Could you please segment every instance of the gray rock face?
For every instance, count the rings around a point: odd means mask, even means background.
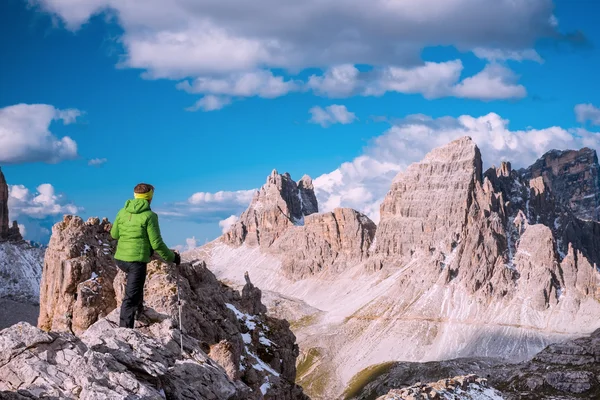
[[[375,236],[376,226],[368,217],[354,210],[347,208],[337,208],[332,212],[320,214],[313,214],[305,218],[305,226],[291,227],[271,246],[270,250],[282,259],[282,271],[287,277],[297,280],[323,272],[336,274],[368,257],[368,252]]]
[[[0,242],[0,298],[5,298],[20,302],[31,304],[39,305],[40,291],[40,286],[45,249],[33,246],[25,241],[18,242]]]
[[[390,393],[390,389],[414,385],[415,383],[440,379],[457,374],[475,374],[487,378],[489,384],[499,390],[501,397],[508,400],[527,399],[546,399],[555,398],[564,400],[585,398],[590,399],[600,398],[600,329],[590,336],[548,346],[530,361],[516,364],[512,364],[492,359],[460,359],[437,362],[421,363],[396,363],[389,366],[385,372],[363,387],[354,398],[360,400],[381,396]],[[392,394],[399,390],[392,390]]]
[[[520,171],[524,179],[530,180],[541,176],[544,182],[557,200],[568,207],[579,219],[600,221],[600,168],[596,151],[588,148],[577,150],[560,151],[554,150],[545,154],[527,169]]]
[[[240,218],[223,237],[224,242],[238,246],[244,243],[250,246],[260,246],[267,249],[288,227],[304,224],[304,217],[318,211],[318,207],[311,178],[305,175],[297,184],[293,181],[288,173],[280,175],[274,169],[265,184],[255,195],[248,209],[242,214]]]

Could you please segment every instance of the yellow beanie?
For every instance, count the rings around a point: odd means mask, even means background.
[[[134,193],[134,198],[139,199],[152,200],[154,192],[152,189],[151,191],[144,193]]]

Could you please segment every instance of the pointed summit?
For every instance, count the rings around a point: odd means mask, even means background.
[[[318,212],[318,205],[310,177],[304,176],[298,184],[292,179],[289,173],[278,174],[277,170],[273,170],[267,178],[265,185],[257,191],[249,207],[241,216],[239,221],[232,226],[231,230],[224,235],[223,240],[228,243],[238,245],[245,243],[251,246],[259,245],[263,247],[269,247],[288,227],[296,225],[303,225],[305,216]]]
[[[8,190],[8,186],[1,168],[0,169],[0,239],[4,239],[8,237],[9,231],[9,225],[8,202],[9,193]]]

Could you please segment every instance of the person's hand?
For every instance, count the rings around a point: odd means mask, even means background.
[[[181,257],[178,251],[174,251],[174,255],[175,255],[174,259],[174,263],[178,266],[180,265],[181,261]]]

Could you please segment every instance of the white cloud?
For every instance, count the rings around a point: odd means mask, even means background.
[[[188,203],[197,206],[212,204],[221,204],[226,203],[230,204],[243,205],[247,206],[250,202],[255,194],[256,190],[241,190],[232,192],[228,191],[220,191],[215,193],[205,192],[199,192],[195,193],[188,198]]]
[[[213,111],[221,109],[227,105],[231,104],[231,99],[228,97],[217,96],[211,95],[206,95],[197,101],[193,106],[186,108],[186,111],[197,111],[201,109],[204,111]]]
[[[21,224],[18,224],[19,231],[22,237],[25,238],[27,234],[27,231],[25,225]]]
[[[247,97],[257,96],[265,98],[273,98],[282,96],[299,88],[298,83],[293,81],[285,81],[283,77],[279,76],[274,76],[271,71],[259,71],[247,72],[230,75],[224,78],[219,78],[201,77],[197,78],[191,83],[188,81],[181,81],[176,87],[191,93],[197,93],[217,95]]]
[[[91,159],[88,161],[88,165],[93,166],[99,166],[107,162],[107,159],[105,158],[93,158],[95,159]]]
[[[365,91],[365,95],[381,95],[388,91],[410,94],[419,93],[428,98],[436,98],[451,95],[453,85],[459,81],[463,65],[460,60],[439,63],[427,62],[421,66],[410,68],[389,67],[384,69],[378,78],[368,85]]]
[[[453,89],[454,95],[458,97],[485,100],[521,98],[526,96],[527,92],[525,87],[516,83],[518,78],[514,72],[507,68],[498,64],[489,64],[479,73],[474,76],[466,78]]]
[[[262,0],[251,2],[236,0],[229,1],[155,0],[140,2],[110,0],[34,0],[45,10],[59,16],[72,30],[109,7],[124,31],[122,41],[126,51],[125,66],[146,69],[152,77],[200,76],[204,74],[254,70],[261,67],[299,69],[324,65],[351,64],[388,65],[403,61],[412,62],[418,58],[422,48],[427,45],[452,45],[460,49],[487,48],[492,44],[497,48],[529,49],[538,38],[559,36],[556,19],[552,19],[554,6],[551,0],[534,0],[523,2],[508,0],[422,0],[355,2],[351,4],[344,0],[289,2]]]
[[[59,110],[50,105],[40,104],[18,104],[0,109],[0,163],[10,164],[32,162],[56,163],[65,160],[77,158],[77,144],[69,137],[58,138],[49,131],[50,124],[56,120],[61,120],[65,124],[73,123],[81,112],[75,109]]]
[[[339,123],[342,124],[349,124],[356,120],[357,118],[355,114],[348,111],[344,105],[330,105],[324,109],[318,106],[313,107],[308,111],[311,115],[310,122],[326,127],[330,125]]]
[[[575,106],[575,110],[577,121],[581,123],[585,123],[589,121],[593,125],[600,125],[600,108],[595,107],[591,104],[579,104]]]
[[[552,149],[578,149],[582,147],[600,148],[600,134],[580,129],[567,130],[559,127],[551,127],[543,129],[510,130],[508,126],[510,122],[493,113],[481,117],[463,116],[457,118],[447,117],[436,119],[421,115],[410,116],[399,122],[382,135],[376,138],[365,150],[363,154],[352,161],[343,164],[333,172],[319,176],[314,181],[315,188],[321,211],[328,211],[339,206],[351,207],[367,214],[377,222],[379,218],[379,206],[389,188],[393,178],[397,173],[403,170],[411,163],[420,161],[430,150],[463,136],[471,136],[481,149],[485,167],[508,160],[517,168],[528,166],[544,153]]]
[[[223,234],[227,233],[231,228],[239,219],[240,218],[236,215],[232,215],[227,218],[223,220],[219,221],[219,226],[222,230]]]
[[[452,46],[462,51],[472,51],[491,62],[511,59],[540,61],[539,55],[532,48],[540,38],[561,38],[552,0],[406,0],[400,1],[378,0],[371,1],[341,0],[288,2],[272,0],[240,1],[149,0],[144,2],[112,0],[31,0],[45,11],[59,17],[69,29],[77,29],[94,15],[107,11],[123,29],[121,40],[124,52],[120,66],[141,69],[146,78],[191,79],[177,85],[182,89],[206,95],[189,110],[217,110],[228,104],[236,97],[277,97],[301,88],[299,84],[274,75],[273,70],[293,74],[316,67],[326,71],[323,76],[312,75],[304,86],[318,94],[334,97],[344,97],[360,93],[362,74],[354,65],[370,66],[383,73],[383,82],[371,90],[420,93],[429,98],[453,95],[449,85],[457,83],[455,62],[419,64],[422,49],[429,46]],[[483,90],[467,87],[464,92],[470,99]],[[486,76],[480,76],[472,85],[479,86]],[[490,83],[502,83],[503,79],[495,76]],[[512,88],[519,98],[522,91]],[[488,99],[492,88],[484,94]],[[505,97],[508,89],[501,87]]]
[[[55,189],[52,185],[47,183],[39,185],[36,189],[36,193],[31,191],[23,185],[9,185],[9,193],[8,206],[11,219],[16,219],[21,215],[37,219],[43,219],[51,216],[55,216],[65,214],[75,214],[82,209],[67,201],[64,196],[60,194],[56,194]]]
[[[184,245],[179,245],[175,246],[175,250],[182,252],[192,250],[198,247],[196,239],[194,235],[192,238],[186,238],[186,244]]]
[[[448,97],[454,97],[487,100],[521,98],[526,95],[526,89],[521,85],[517,84],[518,76],[512,71],[506,67],[495,63],[489,64],[480,72],[460,81],[461,75],[464,68],[463,63],[459,60],[443,62],[426,62],[421,65],[410,67],[392,67],[376,68],[368,72],[361,73],[353,66],[344,66],[334,67],[328,70],[321,76],[310,76],[307,86],[319,94],[331,97],[346,97],[358,94],[365,96],[380,96],[388,92],[395,92],[407,94],[420,94],[429,99]]]
[[[337,97],[349,97],[355,93],[359,84],[359,71],[354,65],[348,64],[330,67],[322,76],[312,75],[307,82],[307,87],[319,94],[334,98]]]
[[[251,190],[208,192],[198,192],[193,194],[184,202],[171,204],[157,211],[157,214],[172,218],[182,218],[199,222],[217,222],[231,215],[237,215],[242,213],[249,205],[256,191],[256,189]]]
[[[529,49],[513,50],[489,48],[473,48],[473,53],[479,58],[494,62],[512,60],[521,62],[522,61],[533,61],[539,63],[545,62],[535,49]]]

